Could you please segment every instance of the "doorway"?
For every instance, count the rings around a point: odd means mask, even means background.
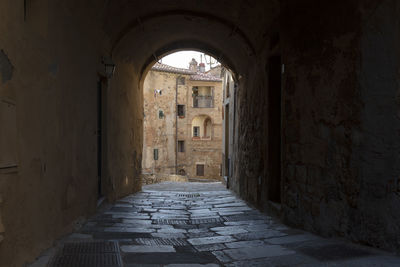
[[[105,173],[104,169],[105,157],[105,130],[104,132],[106,122],[105,117],[106,112],[105,109],[105,104],[106,80],[104,77],[100,77],[97,83],[97,127],[96,131],[97,143],[97,174],[98,178],[97,189],[99,199],[104,196],[103,185],[103,178]]]
[[[277,55],[269,58],[268,67],[268,76],[269,80],[268,93],[268,162],[268,185],[267,191],[269,200],[277,203],[281,203],[281,56]]]

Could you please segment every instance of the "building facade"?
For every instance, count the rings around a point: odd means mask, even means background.
[[[234,80],[231,72],[226,69],[222,69],[223,89],[223,126],[222,155],[222,175],[228,186],[232,186],[233,180],[229,178],[233,177],[234,167],[234,155],[233,151],[234,147],[235,133],[236,129],[235,124],[236,123],[235,118],[236,105],[235,96],[237,86]]]
[[[142,173],[167,174],[175,174],[186,175],[190,178],[199,178],[219,180],[221,176],[221,171],[222,116],[222,78],[205,73],[204,63],[199,64],[193,59],[190,63],[189,69],[176,68],[157,62],[148,73],[144,82],[144,132]]]

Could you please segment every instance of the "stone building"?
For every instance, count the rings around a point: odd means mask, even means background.
[[[216,77],[218,77],[222,78],[223,72],[224,67],[220,64],[219,64],[215,66],[210,68],[206,73]]]
[[[142,169],[142,173],[175,174],[186,175],[191,178],[220,179],[221,167],[221,152],[222,130],[221,110],[222,94],[222,80],[218,77],[205,73],[205,63],[198,64],[193,58],[188,69],[176,68],[157,62],[148,73],[144,82],[144,131]]]

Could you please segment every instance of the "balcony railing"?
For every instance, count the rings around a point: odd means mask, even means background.
[[[212,108],[213,106],[213,97],[211,96],[194,96],[193,99],[193,107],[196,108]]]

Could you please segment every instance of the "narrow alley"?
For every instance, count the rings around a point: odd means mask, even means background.
[[[72,266],[109,266],[236,266],[400,266],[400,259],[386,252],[333,239],[324,239],[303,231],[290,228],[249,206],[224,187],[221,183],[189,183],[165,182],[163,183],[144,186],[142,191],[119,200],[113,205],[106,207],[92,218],[76,233],[71,234],[39,259],[32,267],[49,265],[53,267]]]

